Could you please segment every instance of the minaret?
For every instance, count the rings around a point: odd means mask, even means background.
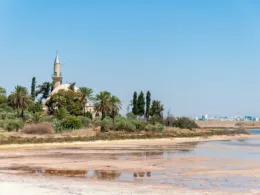
[[[54,73],[52,79],[53,77],[53,89],[54,89],[59,86],[61,85],[61,81],[62,79],[60,69],[60,64],[58,56],[58,55],[57,53],[54,63]]]

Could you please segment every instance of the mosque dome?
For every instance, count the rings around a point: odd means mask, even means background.
[[[70,90],[70,88],[71,84],[64,84],[60,85],[53,90],[50,95],[53,95],[57,93],[61,90],[65,90],[66,91]],[[79,88],[75,86],[74,89],[74,91],[78,91],[79,89]]]

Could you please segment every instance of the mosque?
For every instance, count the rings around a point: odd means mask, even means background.
[[[59,90],[63,90],[68,91],[66,90],[71,90],[70,88],[71,84],[62,84],[62,80],[61,67],[58,54],[57,54],[55,59],[54,62],[54,72],[52,77],[53,83],[53,89],[50,95],[46,100],[44,103],[43,107],[44,110],[47,110],[47,108],[45,104],[46,101],[50,99],[50,96],[51,96],[59,92]],[[91,106],[88,102],[85,107],[86,112],[88,112],[92,113],[93,118],[95,117],[97,113],[94,110],[94,106]],[[76,92],[77,90],[78,92],[79,88],[75,86],[74,89]]]

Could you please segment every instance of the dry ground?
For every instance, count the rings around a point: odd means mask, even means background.
[[[202,128],[237,128],[242,127],[252,129],[260,129],[260,121],[196,121],[197,124]]]

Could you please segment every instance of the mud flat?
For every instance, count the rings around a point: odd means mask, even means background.
[[[31,195],[44,195],[48,194],[53,195],[95,195],[141,195],[145,194],[154,195],[162,194],[167,195],[179,194],[188,195],[201,195],[199,194],[208,195],[222,195],[227,193],[227,191],[216,190],[206,189],[208,190],[198,189],[188,189],[181,187],[169,185],[155,184],[130,183],[122,182],[118,183],[107,181],[85,181],[79,180],[72,178],[51,178],[20,176],[9,176],[0,174],[0,193],[6,195],[18,195],[22,194]],[[233,192],[231,191],[227,194],[236,194],[240,195],[245,194],[256,194],[260,192],[260,191],[252,190],[249,192]]]
[[[207,138],[186,138],[139,140],[101,141],[82,143],[73,143],[12,145],[0,146],[0,194],[11,195],[24,193],[28,195],[33,194],[41,195],[42,194],[71,194],[75,195],[88,194],[189,194],[256,194],[260,193],[260,135],[239,135],[237,136],[215,136]]]

